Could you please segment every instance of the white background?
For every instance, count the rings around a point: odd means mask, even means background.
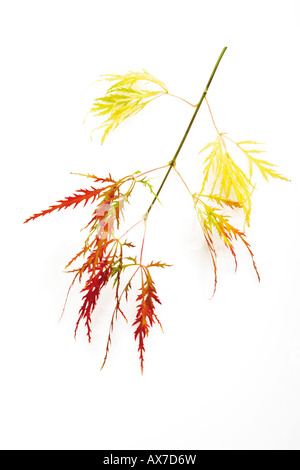
[[[299,2],[295,0],[208,1],[43,1],[3,1],[1,9],[1,290],[1,356],[0,447],[8,449],[300,449],[300,426],[299,188],[300,169],[299,160]],[[272,181],[269,185],[259,178],[253,204],[252,226],[247,232],[262,279],[259,285],[246,252],[240,247],[237,274],[231,258],[221,250],[219,258],[219,284],[214,300],[210,300],[213,278],[212,267],[186,191],[174,173],[161,194],[162,206],[156,203],[149,219],[144,261],[161,260],[174,266],[152,274],[163,305],[156,311],[164,327],[164,334],[155,326],[146,344],[145,373],[141,377],[133,329],[120,318],[114,333],[111,353],[104,371],[99,372],[114,298],[106,290],[95,313],[93,342],[88,344],[83,329],[74,342],[73,331],[80,300],[78,289],[73,292],[63,320],[58,321],[70,279],[63,271],[65,264],[81,248],[82,236],[80,230],[90,215],[89,207],[53,215],[24,226],[22,220],[88,183],[70,171],[119,177],[137,170],[143,171],[168,163],[173,156],[194,110],[174,98],[164,97],[149,105],[143,112],[123,125],[100,147],[100,134],[89,140],[94,121],[82,122],[93,99],[104,91],[102,84],[89,85],[103,74],[145,68],[165,82],[171,92],[197,103],[223,46],[228,47],[208,94],[218,127],[236,140],[250,139],[266,142],[266,158],[279,166],[280,171],[292,179],[290,183]],[[178,167],[195,192],[201,180],[201,161],[196,152],[216,136],[206,106],[202,107],[178,160]],[[134,221],[146,210],[151,199],[147,196],[129,209],[128,217]],[[134,301],[128,307],[127,313],[131,322],[135,316]],[[138,244],[142,233],[138,227],[133,235]],[[160,177],[153,184],[158,188]]]

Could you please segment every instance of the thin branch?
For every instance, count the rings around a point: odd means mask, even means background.
[[[209,110],[213,124],[218,134],[219,135],[223,145],[226,151],[227,151],[227,148],[225,142],[223,138],[223,134],[219,132],[219,131],[215,123],[214,119],[210,106],[206,97],[205,96],[205,100]]]
[[[220,135],[220,133],[215,123],[214,119],[210,106],[206,97],[205,96],[205,100],[209,110],[211,117],[213,123],[216,130],[219,135]]]
[[[176,95],[169,93],[166,94],[172,97],[176,98],[184,102],[193,107],[197,107],[197,104],[195,104],[195,105],[184,99]]]
[[[143,253],[145,238],[147,225],[147,221],[148,220],[144,219],[144,231],[142,243],[140,257],[140,265],[142,265],[142,261]]]
[[[143,218],[140,220],[131,227],[124,233],[119,237],[119,240],[124,237],[127,233],[139,224],[145,219]]]
[[[188,191],[192,198],[194,198],[192,193],[189,188],[187,184],[181,175],[178,171],[176,167],[174,165],[174,169],[175,171],[178,175]]]

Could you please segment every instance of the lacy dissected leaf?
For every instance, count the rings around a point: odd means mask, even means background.
[[[141,370],[143,374],[144,352],[145,352],[144,341],[149,332],[149,329],[155,322],[161,325],[155,313],[155,303],[161,303],[157,295],[153,280],[150,274],[149,269],[153,267],[157,267],[161,268],[168,267],[171,266],[160,261],[156,262],[152,262],[145,266],[138,263],[137,259],[129,256],[126,257],[127,262],[130,261],[127,265],[123,260],[120,272],[130,266],[136,269],[125,285],[120,295],[119,292],[119,280],[116,296],[116,302],[114,311],[111,320],[105,354],[101,369],[103,368],[107,360],[111,344],[114,325],[118,312],[122,314],[126,321],[128,321],[121,308],[121,300],[124,295],[127,303],[130,290],[131,292],[133,279],[139,271],[141,271],[142,281],[141,293],[137,296],[137,302],[140,302],[135,321],[132,325],[137,325],[134,335],[136,340],[138,340],[138,350],[140,354],[140,360]]]
[[[253,155],[266,152],[262,150],[255,148],[245,148],[244,146],[245,144],[252,145],[256,146],[262,144],[255,141],[248,140],[244,141],[241,141],[236,144],[238,147],[247,157],[249,165],[249,177],[252,178],[253,172],[253,166],[255,165],[258,169],[262,175],[265,180],[269,181],[268,177],[269,178],[279,179],[283,180],[288,181],[290,180],[280,174],[273,169],[277,166],[267,161],[259,159],[253,156]]]
[[[124,75],[107,75],[103,76],[104,80],[115,82],[107,91],[104,97],[96,98],[90,111],[95,116],[104,116],[108,119],[96,129],[105,128],[102,138],[102,143],[110,132],[115,129],[127,118],[136,114],[140,111],[152,100],[168,92],[165,84],[149,73],[145,70],[142,72],[130,72]],[[149,89],[149,84],[159,86],[159,91]],[[139,88],[143,85],[143,89]]]
[[[262,144],[256,141],[250,140],[235,142],[224,134],[218,134],[216,141],[208,143],[201,151],[200,153],[207,149],[211,149],[210,153],[206,158],[204,162],[204,168],[203,181],[201,191],[203,195],[206,189],[208,189],[208,193],[218,204],[222,200],[217,201],[216,196],[228,198],[231,192],[235,196],[237,202],[244,212],[246,225],[250,225],[251,203],[252,193],[255,187],[252,183],[253,169],[254,165],[259,170],[264,179],[268,180],[271,178],[289,181],[288,179],[280,174],[274,169],[275,165],[265,160],[257,158],[256,155],[265,152],[259,148],[256,147]],[[248,160],[248,174],[245,173],[235,162],[230,155],[223,139],[227,139],[235,144],[238,148]]]
[[[203,181],[201,191],[203,193],[210,183],[210,176],[212,179],[211,188],[208,188],[208,194],[223,197],[228,200],[228,199],[231,194],[236,197],[236,201],[241,208],[243,209],[245,217],[245,222],[248,226],[250,222],[251,206],[251,195],[254,188],[249,178],[244,172],[234,161],[226,149],[223,148],[222,136],[219,134],[215,142],[207,144],[202,151],[208,148],[212,147],[212,150],[206,158],[204,162],[204,168]]]
[[[232,209],[239,208],[241,208],[241,204],[239,202],[220,196],[221,195],[211,194],[207,195],[201,194],[201,196],[206,198],[211,201],[216,203],[221,207],[227,206],[228,207]],[[200,194],[197,196],[200,197]]]
[[[161,204],[161,202],[158,197],[156,193],[154,191],[153,187],[150,182],[148,178],[143,177],[143,178],[138,181],[144,185],[144,187],[148,188],[148,189],[153,196],[157,199],[160,204]]]
[[[156,289],[148,267],[144,267],[142,273],[142,285],[140,291],[141,291],[137,298],[138,305],[136,318],[133,324],[136,328],[134,334],[135,340],[138,340],[138,347],[141,371],[143,374],[144,364],[144,356],[145,350],[144,339],[148,336],[150,327],[152,327],[154,323],[158,323],[162,327],[160,322],[155,312],[155,304],[161,303],[157,295]]]
[[[75,272],[74,282],[77,278],[81,283],[83,275],[88,276],[82,291],[84,293],[75,328],[75,337],[77,332],[80,322],[84,321],[87,331],[88,340],[91,341],[91,318],[97,304],[102,289],[106,286],[110,279],[114,280],[113,285],[115,292],[115,296],[117,304],[116,307],[117,312],[121,312],[125,319],[126,318],[120,307],[120,301],[119,290],[123,265],[123,246],[132,247],[132,244],[125,242],[122,244],[119,240],[115,239],[108,240],[98,239],[95,247],[81,267],[69,272]]]
[[[214,285],[214,295],[217,284],[217,254],[214,242],[214,234],[217,234],[219,238],[230,252],[234,259],[236,269],[237,267],[237,261],[236,252],[234,244],[235,241],[240,240],[247,249],[251,257],[254,268],[259,280],[260,279],[256,264],[254,260],[254,256],[249,243],[248,242],[245,233],[232,225],[229,221],[230,219],[228,215],[224,215],[220,213],[220,210],[203,202],[203,196],[200,194],[194,194],[194,202],[200,224],[202,228],[212,261],[214,269],[214,276],[215,280]],[[231,201],[229,200],[227,205],[230,207]],[[226,203],[222,200],[222,204]]]
[[[91,341],[91,316],[96,306],[100,293],[104,286],[106,286],[111,276],[114,264],[115,252],[112,255],[111,251],[107,253],[108,246],[110,245],[111,241],[105,242],[101,240],[98,246],[90,255],[87,260],[80,269],[77,270],[76,277],[79,276],[79,281],[81,281],[82,275],[87,272],[88,278],[82,291],[84,293],[82,306],[79,311],[78,318],[75,329],[75,337],[80,322],[84,319],[87,330],[87,334],[89,342]]]
[[[103,76],[103,79],[109,81],[114,81],[115,83],[110,87],[108,91],[112,91],[119,88],[124,86],[127,87],[131,87],[138,82],[153,83],[161,87],[164,91],[168,92],[166,85],[160,80],[150,73],[149,73],[144,68],[142,72],[136,72],[130,71],[126,74],[122,75],[118,75],[108,74]]]
[[[111,185],[116,183],[110,179],[106,179],[101,182],[110,182],[109,186],[105,187],[95,188],[93,187],[89,189],[81,189],[77,191],[71,196],[69,196],[62,200],[60,200],[55,204],[51,206],[47,209],[35,214],[30,217],[26,219],[24,223],[26,223],[37,218],[53,212],[54,211],[59,211],[63,209],[69,208],[73,206],[74,209],[78,204],[83,203],[85,207],[88,202],[92,203],[101,196],[101,194],[111,187]]]

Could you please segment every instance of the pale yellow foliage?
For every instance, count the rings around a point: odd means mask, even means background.
[[[168,92],[166,85],[147,71],[143,70],[143,72],[129,72],[124,75],[104,75],[102,79],[111,82],[115,82],[107,91],[104,97],[96,98],[90,112],[96,116],[105,116],[107,119],[96,129],[105,128],[101,142],[103,143],[108,134],[115,129],[127,118],[136,114],[140,111],[152,100]],[[148,85],[155,85],[158,90],[151,89]]]
[[[208,143],[199,153],[211,148],[211,151],[204,161],[204,166],[203,181],[200,194],[206,192],[211,198],[222,197],[226,199],[234,197],[239,205],[243,210],[245,218],[245,224],[249,226],[252,204],[251,199],[253,191],[256,188],[252,182],[253,172],[254,165],[268,182],[268,178],[272,178],[290,181],[274,170],[275,165],[264,160],[252,156],[263,152],[263,150],[252,148],[248,149],[243,146],[248,145],[259,145],[259,142],[248,140],[236,143],[224,134],[219,133],[217,139],[213,142]],[[229,153],[224,139],[227,139],[234,143],[248,160],[248,174],[237,165]]]

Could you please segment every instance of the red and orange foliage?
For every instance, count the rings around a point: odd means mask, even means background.
[[[125,256],[124,251],[134,248],[133,244],[127,240],[123,241],[124,235],[117,238],[114,231],[119,229],[121,216],[136,184],[141,183],[153,193],[152,187],[147,179],[138,172],[116,181],[110,176],[106,178],[99,178],[93,175],[83,175],[93,179],[100,186],[77,190],[74,194],[63,199],[52,205],[47,209],[33,215],[24,221],[27,223],[52,212],[68,208],[76,208],[78,204],[97,203],[92,216],[85,229],[89,228],[89,234],[82,249],[67,263],[65,269],[74,275],[67,297],[76,280],[84,286],[81,290],[82,296],[82,301],[75,327],[75,338],[81,322],[86,327],[88,342],[92,340],[92,316],[102,291],[111,279],[115,295],[115,308],[112,316],[103,366],[106,361],[108,355],[114,323],[119,313],[128,321],[120,305],[123,297],[127,302],[133,278],[141,270],[142,285],[141,292],[137,297],[138,305],[136,319],[133,324],[136,328],[134,336],[138,343],[141,369],[143,373],[144,354],[145,350],[144,339],[148,335],[149,329],[155,322],[160,325],[155,309],[154,303],[160,303],[150,273],[150,268],[168,266],[160,262],[142,265],[142,255],[138,263],[137,257]],[[121,283],[124,272],[133,267],[135,271],[121,292]],[[82,257],[82,263],[80,267],[73,268],[73,264],[77,261]]]
[[[142,266],[142,271],[141,275],[142,279],[142,285],[140,289],[140,294],[138,294],[136,301],[139,302],[137,309],[137,313],[136,318],[133,324],[137,327],[134,333],[135,338],[138,342],[138,348],[140,360],[141,371],[143,372],[144,356],[145,349],[144,342],[145,337],[147,337],[149,332],[149,328],[153,326],[154,323],[158,323],[162,329],[162,326],[155,312],[155,303],[161,303],[157,295],[156,289],[149,270],[150,265],[148,266]]]

